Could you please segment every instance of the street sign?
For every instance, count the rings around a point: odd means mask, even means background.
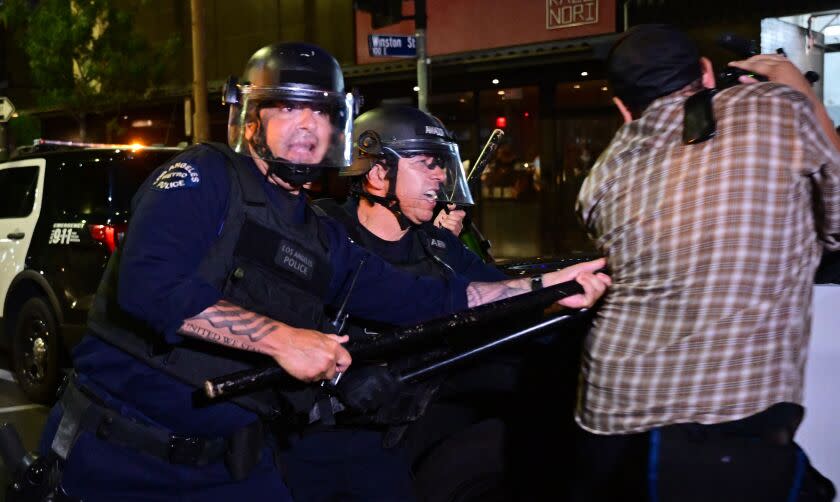
[[[0,96],[0,122],[7,122],[11,118],[15,111],[15,108],[11,101],[6,97]]]
[[[369,55],[373,57],[416,57],[416,40],[414,36],[400,35],[368,35]]]

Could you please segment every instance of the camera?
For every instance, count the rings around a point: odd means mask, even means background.
[[[718,44],[736,55],[740,59],[745,59],[760,54],[760,49],[755,40],[747,40],[730,33],[725,33],[718,38]],[[760,81],[768,81],[765,76],[757,74],[737,68],[731,67],[727,67],[717,75],[717,89],[722,90],[731,87],[740,83],[739,77],[744,76],[748,76]]]
[[[718,40],[719,45],[733,53],[740,59],[745,59],[760,54],[760,49],[755,40],[747,40],[730,33],[724,33]],[[739,76],[748,76],[760,81],[765,81],[769,80],[765,76],[740,69],[732,67],[728,67],[720,72],[717,77],[717,89],[722,90],[740,83]],[[820,80],[820,76],[817,72],[811,71],[808,71],[803,74],[812,85]],[[783,48],[776,49],[777,54],[788,57]]]

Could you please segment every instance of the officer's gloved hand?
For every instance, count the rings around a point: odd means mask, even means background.
[[[394,398],[399,391],[400,384],[395,376],[387,366],[352,366],[341,378],[335,389],[337,396],[348,408],[361,413],[370,413],[379,409]]]

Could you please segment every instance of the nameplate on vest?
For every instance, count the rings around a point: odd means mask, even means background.
[[[286,270],[307,280],[311,280],[313,275],[315,260],[311,254],[305,251],[295,244],[287,240],[281,240],[275,259],[275,263]]]

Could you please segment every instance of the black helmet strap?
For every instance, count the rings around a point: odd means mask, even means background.
[[[256,122],[256,130],[251,139],[250,143],[255,152],[261,158],[268,161],[274,161],[279,160],[273,153],[267,143],[266,133],[261,121],[259,114],[259,110],[257,110]]]
[[[373,160],[372,163],[381,163],[385,165],[386,169],[386,178],[389,182],[389,186],[385,196],[380,196],[367,192],[362,184],[352,187],[351,191],[355,194],[366,199],[372,203],[379,204],[393,213],[399,225],[401,230],[407,230],[413,223],[402,213],[399,201],[396,195],[396,188],[398,159],[390,159],[383,155],[379,160]]]
[[[372,203],[379,204],[389,210],[396,218],[401,230],[407,230],[413,223],[405,217],[400,208],[399,201],[393,195],[381,196],[375,195],[356,187],[352,189],[352,192],[357,195],[364,198]]]

